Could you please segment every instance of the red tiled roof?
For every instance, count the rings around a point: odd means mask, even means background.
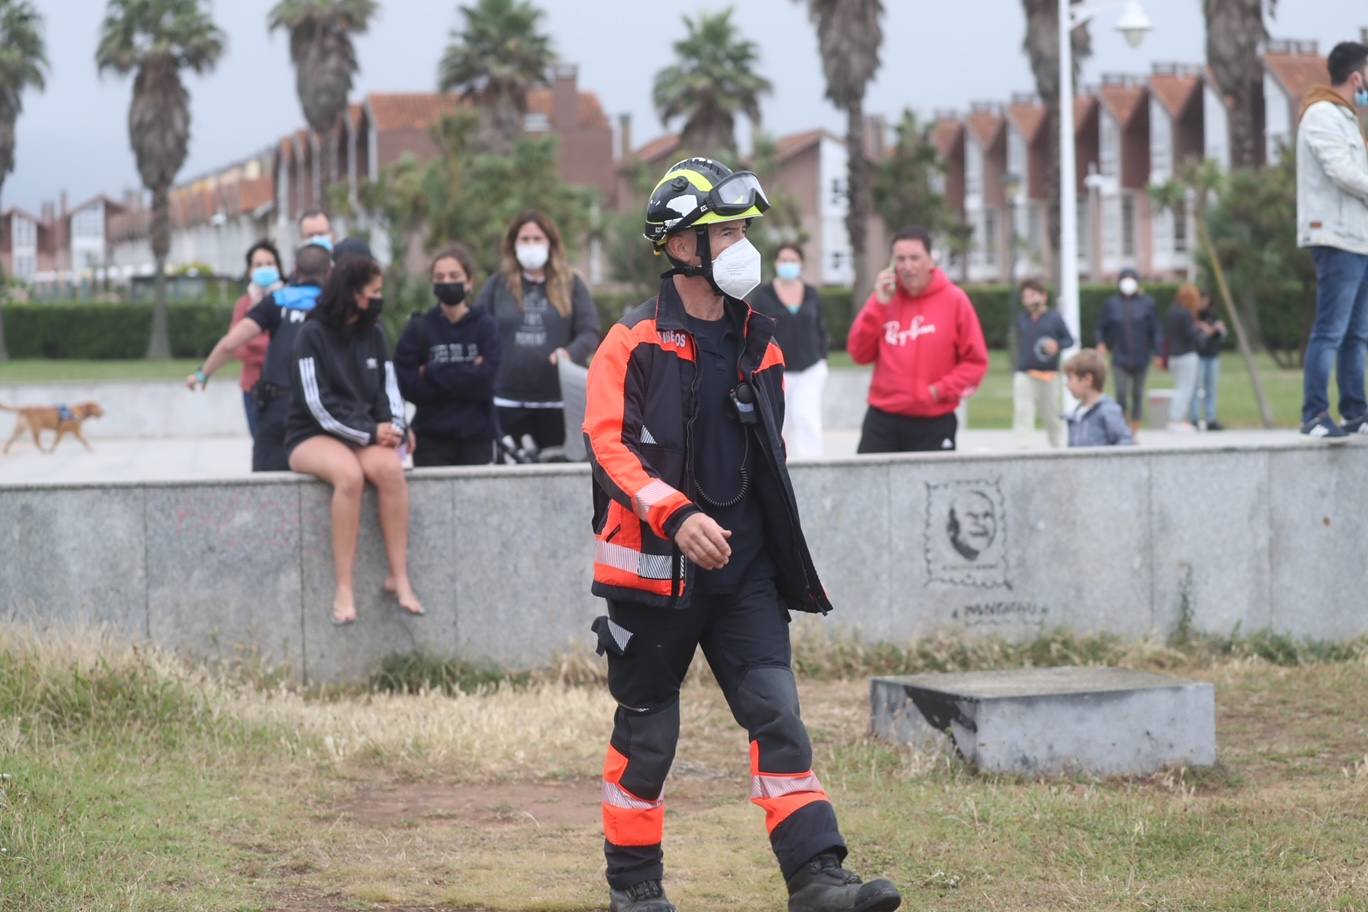
[[[651,162],[674,153],[680,146],[680,135],[671,133],[661,136],[638,148],[633,154],[633,159],[644,162]]]
[[[271,177],[266,176],[255,179],[242,181],[239,190],[239,203],[241,211],[250,213],[261,207],[274,201],[274,183]]]
[[[442,93],[370,93],[366,100],[375,126],[381,130],[406,129],[426,129],[432,126],[444,115],[458,110],[463,104],[459,96]]]
[[[827,131],[822,129],[812,129],[782,136],[775,143],[776,158],[782,161],[797,155],[803,152],[824,138],[830,138],[843,144],[843,140],[837,138]]]
[[[1317,55],[1268,53],[1265,57],[1265,65],[1291,101],[1300,101],[1313,86],[1320,84],[1327,84],[1329,80],[1325,59]]]
[[[98,201],[103,201],[105,205],[107,212],[120,212],[124,211],[126,207],[122,204],[102,194],[98,194],[85,200],[67,211],[66,215],[69,216],[74,213],[83,209]]]
[[[979,141],[984,146],[991,146],[1003,126],[1005,120],[997,114],[983,111],[978,111],[970,114],[967,120],[967,128]]]
[[[6,221],[16,214],[24,217],[33,222],[41,224],[42,220],[28,211],[19,207],[11,207],[0,213],[0,220]]]
[[[1100,100],[1123,127],[1127,126],[1140,106],[1145,92],[1143,87],[1131,85],[1104,85],[1098,91]]]
[[[1046,111],[1043,105],[1036,103],[1026,103],[1018,102],[1010,105],[1008,109],[1008,116],[1028,144],[1034,143],[1046,120]]]
[[[936,121],[933,130],[933,141],[939,153],[942,158],[949,157],[957,143],[961,142],[964,131],[964,124],[960,121],[943,118]]]
[[[1195,75],[1154,74],[1150,81],[1150,90],[1172,117],[1179,117],[1201,90],[1201,79]]]
[[[578,126],[608,126],[609,122],[596,93],[581,90],[578,94]],[[554,94],[550,87],[539,87],[529,91],[527,97],[527,109],[529,113],[541,114],[549,118],[552,112]]]

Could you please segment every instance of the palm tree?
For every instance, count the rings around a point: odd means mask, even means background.
[[[856,307],[872,287],[866,255],[866,227],[873,208],[871,166],[865,151],[865,121],[863,101],[868,87],[881,65],[883,0],[808,0],[809,14],[816,29],[825,77],[827,98],[847,115],[846,141],[848,164],[847,190],[849,205],[846,222],[852,253],[854,270],[853,289]]]
[[[280,0],[268,15],[268,29],[289,31],[291,57],[296,73],[296,89],[307,123],[319,137],[322,148],[321,158],[322,192],[326,193],[329,182],[339,177],[335,173],[336,142],[334,134],[345,110],[358,66],[352,37],[365,33],[378,7],[376,0]]]
[[[1269,36],[1264,17],[1265,0],[1202,0],[1207,32],[1206,43],[1207,61],[1215,82],[1227,100],[1229,109],[1230,162],[1233,169],[1255,168],[1263,161],[1263,143],[1261,134],[1263,105],[1263,51]],[[1269,17],[1276,13],[1276,0],[1266,0]]]
[[[456,91],[476,105],[481,117],[477,146],[484,151],[506,155],[523,132],[529,89],[546,84],[555,56],[549,37],[539,30],[542,13],[528,0],[477,0],[474,5],[459,8],[464,20],[464,28],[451,30],[449,44],[439,64],[438,85],[440,92]]]
[[[22,93],[27,88],[44,89],[44,70],[47,66],[40,16],[27,0],[0,0],[0,191],[6,177],[14,170],[15,125],[22,108]],[[8,360],[3,323],[3,310],[0,309],[0,363]],[[0,294],[0,308],[4,304],[3,294]]]
[[[1060,267],[1058,252],[1061,228],[1060,193],[1059,97],[1060,93],[1059,71],[1058,0],[1023,0],[1027,23],[1027,30],[1024,42],[1036,85],[1036,92],[1044,102],[1046,117],[1043,127],[1047,144],[1046,160],[1049,164],[1046,175],[1046,188],[1048,229],[1045,235],[1049,258],[1057,274]],[[1083,64],[1091,52],[1091,40],[1084,24],[1071,33],[1075,87]]]
[[[170,358],[166,306],[165,263],[170,244],[169,190],[187,154],[190,129],[189,96],[180,77],[184,68],[201,75],[212,70],[223,52],[225,37],[197,0],[109,0],[95,56],[98,72],[112,71],[121,75],[135,74],[128,121],[130,138],[142,182],[152,195],[150,242],[156,264],[154,317],[147,358]]]
[[[736,152],[735,121],[737,113],[744,113],[755,126],[761,122],[760,98],[772,91],[771,83],[756,72],[759,60],[759,46],[738,36],[731,20],[732,8],[716,13],[700,12],[697,17],[682,17],[688,34],[673,45],[677,61],[656,73],[653,89],[653,102],[663,124],[682,116],[681,149],[689,154],[720,155],[734,160]]]

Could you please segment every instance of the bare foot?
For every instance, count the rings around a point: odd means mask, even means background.
[[[335,593],[333,608],[333,623],[339,625],[349,624],[355,622],[357,617],[352,589],[338,586]]]
[[[411,615],[424,615],[425,611],[413,590],[407,578],[399,579],[393,576],[388,576],[383,585],[384,591],[396,598],[403,609]]]

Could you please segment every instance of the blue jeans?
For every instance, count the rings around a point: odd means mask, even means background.
[[[254,438],[256,437],[259,421],[259,408],[252,391],[243,391],[243,402],[250,435]]]
[[[1303,424],[1329,411],[1328,386],[1332,365],[1336,367],[1336,377],[1340,394],[1339,412],[1342,420],[1358,418],[1368,413],[1368,403],[1365,399],[1365,354],[1368,350],[1368,256],[1323,246],[1311,248],[1317,272],[1317,311],[1305,358]]]
[[[1189,416],[1191,422],[1196,425],[1202,417],[1201,413],[1205,411],[1205,421],[1209,423],[1216,420],[1220,369],[1220,357],[1201,357],[1197,388],[1201,396],[1193,396]]]

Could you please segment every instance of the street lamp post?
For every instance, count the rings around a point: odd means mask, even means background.
[[[1121,7],[1122,14],[1116,26],[1132,48],[1138,47],[1152,26],[1140,0],[1074,5],[1068,0],[1059,0],[1059,73],[1060,93],[1059,104],[1061,181],[1060,192],[1060,312],[1075,340],[1082,340],[1080,320],[1077,211],[1077,170],[1075,148],[1073,59],[1071,36],[1074,29],[1084,24],[1106,9]]]

